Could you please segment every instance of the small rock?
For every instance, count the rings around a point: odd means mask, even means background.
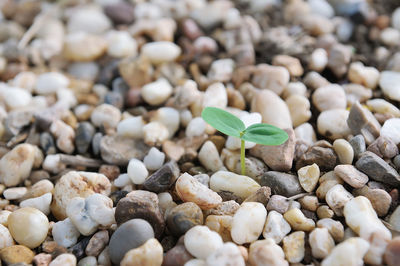
[[[68,34],[65,38],[64,46],[63,50],[63,54],[66,59],[71,61],[86,62],[95,60],[100,57],[104,54],[107,48],[107,41],[99,36],[83,32],[76,32]]]
[[[362,238],[369,241],[370,245],[369,249],[364,259],[366,263],[378,264],[382,264],[382,256],[386,248],[387,242],[390,241],[392,236],[390,232],[382,223],[378,218],[377,215],[368,199],[362,196],[354,198],[347,202],[344,208],[344,215],[346,220],[346,224],[356,233]]]
[[[316,228],[310,233],[309,238],[309,242],[312,250],[312,254],[315,258],[322,259],[329,255],[332,249],[335,247],[335,243],[328,231],[328,229],[324,228]]]
[[[273,195],[268,202],[267,206],[267,210],[270,211],[276,211],[282,214],[284,214],[289,208],[290,201],[285,197],[280,195]]]
[[[77,260],[75,256],[71,254],[62,254],[58,256],[54,259],[54,260],[50,262],[49,266],[73,266],[77,265]]]
[[[223,109],[227,107],[228,101],[228,97],[226,89],[223,83],[219,82],[215,83],[214,83],[207,87],[203,97],[202,107],[216,107],[221,108]]]
[[[334,216],[334,212],[329,208],[330,207],[326,205],[322,205],[317,208],[317,212],[316,212],[318,217],[321,219],[326,218],[332,218]]]
[[[7,227],[5,227],[2,223],[0,226],[0,248],[2,249],[6,247],[8,247],[14,245],[14,241]]]
[[[340,138],[346,138],[350,133],[350,129],[347,123],[349,116],[349,111],[342,109],[331,109],[324,111],[318,116],[317,121],[317,128],[319,133],[329,138],[334,140]]]
[[[264,227],[263,234],[264,238],[266,239],[270,238],[271,239],[277,244],[279,244],[286,235],[291,231],[291,227],[290,226],[280,213],[276,211],[270,211],[268,214],[266,222]]]
[[[207,76],[211,81],[226,82],[230,80],[231,80],[233,71],[235,66],[235,62],[231,59],[221,59],[213,61],[207,74]]]
[[[92,141],[92,139],[95,133],[95,129],[91,123],[87,122],[80,122],[78,126],[77,130],[76,130],[75,145],[79,153],[82,154],[86,153]]]
[[[347,104],[350,106],[358,102],[362,103],[366,101],[372,97],[372,90],[364,87],[364,86],[358,84],[350,83],[348,84],[344,84],[342,85],[344,89],[346,94]]]
[[[244,202],[241,206],[236,212],[234,216],[233,215],[231,234],[233,241],[238,244],[250,243],[258,239],[262,232],[266,220],[267,212],[265,208],[261,203],[255,202]]]
[[[308,210],[314,212],[316,211],[319,205],[318,198],[315,196],[311,196],[307,195],[299,199],[299,203],[301,204],[302,209]]]
[[[142,245],[127,252],[121,262],[121,266],[134,266],[147,265],[152,266],[161,265],[163,260],[163,249],[160,243],[155,239],[153,238],[148,240]]]
[[[208,170],[215,172],[219,170],[223,167],[223,164],[221,160],[217,149],[213,142],[209,141],[206,141],[201,148],[198,154],[198,158],[202,165]]]
[[[387,113],[395,117],[400,117],[400,110],[394,105],[383,99],[374,99],[366,101],[366,104],[371,111],[374,112],[378,113],[383,114]]]
[[[116,1],[117,2],[109,4],[104,7],[104,13],[116,24],[131,24],[134,20],[134,8],[129,3]]]
[[[328,62],[328,66],[332,71],[335,75],[335,76],[339,78],[343,76],[347,71],[347,66],[351,59],[351,57],[352,53],[350,48],[342,44],[338,43],[332,46],[329,53]]]
[[[348,239],[334,247],[329,255],[322,261],[321,266],[332,266],[336,265],[340,263],[344,265],[364,265],[363,257],[367,252],[369,247],[369,243],[363,239],[358,237],[353,237]]]
[[[254,72],[252,80],[252,84],[258,88],[263,89],[268,89],[272,91],[278,95],[280,95],[289,82],[290,78],[289,70],[281,66],[272,66],[265,64],[259,64]],[[303,69],[296,64],[295,69],[290,69],[295,71],[295,74],[299,74],[299,70]],[[278,62],[288,64],[288,62],[282,62],[282,60],[278,58]],[[286,56],[283,54],[283,60],[286,60]]]
[[[295,148],[296,138],[293,129],[286,129],[285,131],[288,133],[289,139],[283,144],[275,146],[260,145],[256,145],[255,147],[250,150],[250,154],[263,160],[267,166],[269,166],[272,170],[277,171],[281,171],[285,172],[289,171],[292,167],[293,160]],[[279,154],[282,156],[275,156],[275,154]]]
[[[118,228],[111,237],[109,245],[109,252],[111,260],[114,264],[119,264],[127,252],[132,249],[139,247],[144,244],[148,240],[154,238],[154,233],[151,225],[147,221],[140,219],[131,219],[118,227]]]
[[[320,72],[324,70],[328,63],[328,54],[325,49],[321,48],[317,48],[312,52],[309,63],[309,67],[310,69],[315,71]]]
[[[400,226],[400,207],[396,207],[396,208],[392,214],[391,215],[389,219],[389,223],[392,225],[395,230],[399,230]]]
[[[143,187],[148,190],[156,193],[160,193],[165,191],[169,189],[173,184],[178,177],[180,172],[178,165],[174,162],[172,161],[170,162],[165,164],[145,180],[143,184]]]
[[[49,254],[44,253],[40,253],[36,255],[35,255],[33,259],[33,261],[34,265],[41,266],[48,266],[50,263],[52,259],[52,256]]]
[[[303,123],[295,128],[294,133],[295,131],[296,141],[303,141],[310,145],[311,145],[316,142],[316,135],[314,129],[311,124],[307,123]]]
[[[78,266],[95,266],[97,265],[97,261],[96,257],[92,256],[88,256],[86,257],[85,257],[80,260],[79,261],[77,265]]]
[[[292,123],[289,109],[284,101],[277,95],[273,92],[269,90],[264,89],[257,93],[257,95],[253,98],[251,106],[251,112],[257,112],[261,114],[263,123],[267,123],[278,127],[284,129],[288,128],[292,128]]]
[[[185,249],[195,257],[201,259],[205,259],[216,250],[223,246],[223,242],[220,236],[216,232],[212,231],[206,226],[197,225],[185,233],[184,240]]]
[[[263,187],[260,188],[255,192],[248,197],[246,198],[244,202],[257,202],[261,203],[265,206],[266,206],[270,197],[271,193],[271,189],[268,187],[263,186]]]
[[[400,138],[398,135],[398,134],[400,130],[400,119],[398,118],[393,118],[386,120],[380,132],[380,136],[382,136],[391,139],[397,146],[400,142]]]
[[[317,222],[317,227],[320,228],[326,228],[330,234],[336,242],[340,242],[343,241],[344,235],[344,228],[341,222],[333,220],[334,219],[328,218],[323,218]]]
[[[231,172],[225,171],[219,171],[215,173],[210,177],[210,187],[213,191],[218,192],[226,191],[231,193],[236,196],[244,200],[252,194],[256,192],[260,187],[258,183],[249,177],[235,174]]]
[[[302,261],[304,257],[305,253],[305,233],[302,231],[298,231],[286,236],[283,240],[283,248],[285,255],[286,259],[291,263],[297,263]]]
[[[102,11],[97,9],[91,8],[84,8],[78,9],[72,13],[68,20],[67,26],[68,32],[77,32],[81,31],[89,33],[98,34],[104,33],[106,31],[111,27],[111,21],[105,15]]]
[[[363,107],[362,107],[360,103],[356,102],[356,103],[352,105],[347,121],[347,123],[351,131],[354,135],[361,134],[364,138],[367,144],[371,143],[379,136],[381,128],[380,124],[369,110]]]
[[[25,187],[15,187],[13,188],[9,188],[4,190],[3,193],[4,198],[8,200],[14,200],[21,199],[27,192],[27,188]]]
[[[217,207],[210,210],[210,215],[234,215],[234,213],[238,210],[240,206],[236,201],[232,200],[228,201],[225,201],[218,205]]]
[[[276,55],[272,60],[272,64],[276,66],[282,66],[286,68],[289,71],[290,75],[295,77],[298,76],[302,76],[304,72],[303,67],[302,67],[299,59],[297,58],[286,55]]]
[[[20,207],[32,207],[37,209],[44,213],[46,215],[48,215],[50,212],[50,206],[52,199],[52,195],[51,193],[47,193],[39,197],[27,199],[20,202]]]
[[[78,242],[78,238],[80,237],[80,233],[76,228],[69,218],[64,219],[66,220],[56,222],[53,226],[52,230],[52,234],[54,241],[56,241],[58,245],[68,248],[74,245]]]
[[[300,95],[290,95],[285,101],[289,109],[291,117],[293,124],[294,128],[306,122],[311,118],[312,114],[310,110],[310,103],[307,97]]]
[[[264,240],[259,240],[254,242],[250,245],[249,252],[249,260],[252,265],[259,266],[265,265],[278,266],[286,266],[290,264],[285,260],[285,254],[280,246],[275,243],[272,239],[268,238]]]
[[[320,175],[320,170],[317,164],[314,163],[314,164],[300,168],[297,173],[298,173],[298,176],[300,184],[305,191],[310,192],[314,190],[318,182]]]
[[[245,262],[240,250],[235,244],[231,243],[227,242],[229,243],[224,243],[223,246],[218,249],[208,256],[206,260],[206,265],[210,266],[215,265],[228,265],[245,266]]]
[[[354,153],[354,158],[358,159],[360,156],[360,155],[366,151],[366,146],[364,137],[361,135],[356,135],[349,140],[349,142],[353,149]]]
[[[121,117],[121,113],[119,109],[109,104],[103,104],[98,106],[93,110],[93,111],[91,115],[91,120],[93,124],[94,125],[98,127],[102,126],[107,129],[108,128],[113,128],[117,127],[119,121],[120,121]]]
[[[334,171],[335,175],[339,177],[345,181],[346,183],[355,188],[360,188],[364,186],[368,181],[368,176],[359,171],[352,165],[339,165],[335,167]]]
[[[342,87],[336,84],[331,84],[319,88],[313,93],[312,97],[312,101],[318,110],[322,112],[327,110],[336,109],[345,109],[346,107],[346,95]]]
[[[282,195],[286,197],[290,197],[299,194],[303,191],[301,186],[296,176],[284,173],[272,171],[268,171],[261,178],[260,185],[270,187],[273,193],[273,194],[277,194]]]
[[[185,133],[187,137],[192,137],[199,136],[203,135],[206,129],[206,125],[207,125],[204,120],[200,117],[195,117],[197,118],[193,118],[187,125]]]
[[[149,149],[149,147],[141,141],[123,137],[119,136],[104,136],[101,140],[100,146],[101,156],[103,160],[110,164],[124,165],[128,164],[129,160],[133,158],[140,160],[142,160],[147,153]]]
[[[144,163],[141,161],[137,159],[134,158],[130,160],[127,169],[127,173],[129,177],[134,184],[143,184],[148,176],[148,172]]]
[[[177,244],[174,248],[170,249],[165,255],[163,261],[163,265],[166,266],[170,266],[183,265],[188,261],[189,261],[194,258],[193,257],[186,249],[184,245],[182,244]]]
[[[379,182],[387,183],[395,186],[400,184],[400,176],[395,169],[374,153],[368,151],[364,152],[356,163],[356,168],[367,175],[370,178]]]
[[[390,266],[395,266],[398,262],[400,258],[399,257],[400,252],[399,254],[400,237],[394,237],[389,243],[386,248],[384,255],[384,259],[386,263]]]
[[[17,242],[30,248],[34,248],[39,246],[45,239],[47,235],[49,224],[47,217],[43,213],[38,210],[34,208],[29,207],[25,207],[17,210],[11,213],[8,218],[8,228],[10,232],[13,237]],[[32,257],[33,260],[33,254]]]
[[[353,198],[352,194],[347,191],[341,184],[337,184],[330,188],[326,194],[325,199],[330,208],[334,211],[336,215],[341,216],[343,215],[343,209],[347,202]]]
[[[122,224],[129,220],[138,218],[143,219],[149,222],[153,227],[154,232],[156,237],[160,237],[164,231],[165,225],[164,218],[160,211],[158,203],[159,203],[157,195],[154,193],[142,190],[136,190],[127,194],[125,198],[121,199],[118,203],[115,212],[115,218],[118,224]]]
[[[315,222],[311,219],[305,217],[305,216],[300,209],[296,208],[291,208],[293,209],[288,210],[284,215],[285,220],[289,223],[292,229],[298,231],[304,231],[309,232],[315,228]]]
[[[364,187],[353,191],[354,196],[355,195],[360,195],[364,196],[369,199],[373,207],[377,214],[377,215],[381,217],[386,215],[388,212],[392,202],[392,198],[389,193],[382,189],[376,188],[369,188],[368,186],[364,186]]]
[[[379,80],[379,76],[380,74],[378,70],[376,68],[372,67],[366,67],[360,62],[354,62],[350,64],[350,65],[348,73],[348,77],[351,82],[360,84],[368,88],[375,89],[378,84]]]
[[[92,236],[85,250],[86,255],[91,256],[97,257],[104,249],[108,243],[109,241],[109,235],[108,231],[104,230],[100,231],[99,231]]]
[[[224,242],[232,242],[231,232],[232,226],[233,217],[229,215],[208,215],[207,217],[204,225],[208,227],[209,229],[218,233],[221,237]]]
[[[203,225],[203,214],[200,208],[195,203],[187,202],[182,204],[178,205],[170,210],[168,214],[166,222],[169,230],[174,236],[178,237],[185,234],[189,229],[197,225]]]
[[[145,56],[150,59],[150,61],[154,64],[159,64],[173,61],[181,54],[181,50],[179,46],[178,46],[172,42],[165,41],[162,41],[158,42],[153,42],[145,44],[141,49],[141,52],[143,56]]]
[[[155,171],[162,167],[163,164],[165,159],[165,155],[164,153],[159,151],[157,148],[153,147],[149,150],[149,151],[147,155],[144,157],[143,162],[148,170]]]
[[[169,137],[169,132],[167,127],[163,124],[159,122],[155,121],[147,124],[143,127],[144,141],[145,144],[152,146],[162,145]]]
[[[70,82],[68,78],[62,74],[58,72],[48,72],[38,76],[35,86],[35,90],[34,90],[37,94],[44,95],[56,93],[59,89],[63,88],[67,88]]]
[[[110,31],[106,34],[106,38],[108,42],[108,48],[107,52],[109,56],[115,57],[118,58],[122,58],[130,56],[136,56],[137,54],[137,43],[134,38],[132,38],[128,32],[122,31]]]
[[[0,252],[0,256],[2,261],[4,261],[7,265],[21,263],[26,264],[30,264],[32,261],[34,257],[34,252],[28,248],[22,245],[13,245],[15,246],[11,246],[3,248]]]
[[[354,156],[354,151],[350,143],[343,139],[336,139],[333,144],[333,148],[337,155],[340,162],[340,163],[345,164],[352,164],[352,163]]]

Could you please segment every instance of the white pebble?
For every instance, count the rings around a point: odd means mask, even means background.
[[[171,85],[170,84],[166,79],[162,78],[159,79],[142,87],[141,92],[142,98],[143,96],[144,101],[151,105],[159,105],[166,101],[171,95],[173,90]]]
[[[148,57],[153,64],[159,64],[167,62],[173,61],[181,54],[181,50],[179,46],[178,46],[172,42],[165,41],[161,41],[159,42],[155,42],[147,43],[141,48],[141,52],[144,56]]]
[[[47,193],[38,197],[27,199],[23,201],[20,203],[20,207],[32,207],[37,209],[43,212],[44,214],[49,215],[50,211],[50,206],[52,199],[52,195],[51,193]]]
[[[204,94],[203,101],[203,107],[212,107],[223,108],[227,107],[228,102],[228,98],[226,89],[224,85],[222,83],[218,82],[219,83],[214,83],[209,86],[206,90]]]
[[[58,90],[57,91],[56,93],[58,101],[61,101],[65,103],[68,108],[72,108],[77,105],[78,102],[73,91],[69,89],[66,88],[62,88]]]
[[[222,247],[223,243],[222,239],[219,234],[215,232],[210,230],[207,226],[203,226],[197,225],[185,233],[184,240],[185,249],[195,257],[201,259],[205,259],[216,250]]]
[[[77,262],[77,261],[76,257],[72,254],[68,253],[65,253],[58,256],[53,260],[50,262],[49,266],[76,266]]]
[[[67,23],[67,28],[69,32],[83,32],[95,34],[102,34],[110,28],[112,24],[109,18],[103,13],[101,9],[89,8],[80,8],[73,12]]]
[[[36,82],[35,91],[37,94],[41,94],[43,95],[55,93],[58,89],[65,88],[67,88],[69,84],[69,80],[67,77],[60,73],[56,72],[50,72],[39,75]]]
[[[380,132],[380,136],[383,136],[388,138],[392,140],[396,145],[400,143],[400,118],[392,118],[387,120],[386,120],[382,127]]]
[[[167,140],[169,136],[169,132],[167,127],[163,124],[155,121],[156,122],[151,122],[147,124],[143,127],[144,141],[147,144],[151,146],[158,145],[162,144],[165,140]]]
[[[295,128],[294,133],[295,131],[296,140],[301,140],[310,145],[312,145],[316,140],[316,134],[314,130],[314,129],[310,123],[303,123]]]
[[[108,104],[101,104],[94,109],[91,115],[91,120],[93,124],[94,125],[98,127],[102,126],[106,128],[115,128],[118,124],[121,118],[121,112],[119,109],[112,105]]]
[[[137,139],[143,137],[143,132],[144,122],[142,117],[140,116],[136,116],[134,117],[130,117],[123,120],[118,123],[117,128],[117,134],[122,136],[129,137]]]
[[[148,171],[146,168],[145,164],[141,161],[137,159],[134,158],[130,160],[127,169],[127,173],[129,177],[134,184],[143,184],[145,180],[148,176]]]
[[[230,192],[236,196],[237,196],[244,200],[245,199],[260,188],[260,185],[253,179],[247,176],[235,174],[235,173],[227,171],[219,171],[215,173],[210,177],[210,188],[214,191],[218,192],[225,191]]]
[[[336,215],[341,216],[343,216],[343,209],[346,203],[352,199],[353,198],[352,194],[347,191],[341,184],[338,184],[330,188],[326,194],[325,199],[330,208],[334,211]]]
[[[367,251],[369,247],[369,243],[363,239],[356,237],[352,237],[341,243],[336,246],[326,258],[322,261],[321,266],[351,265],[358,266],[364,265],[363,258]]]
[[[138,49],[136,41],[132,38],[128,32],[122,31],[114,31],[114,30],[107,33],[106,38],[108,42],[108,48],[107,52],[109,56],[113,57],[120,58],[131,56],[136,56],[137,54],[137,49]]]
[[[204,134],[206,127],[206,122],[200,117],[195,117],[197,118],[193,118],[187,125],[185,133],[187,137],[191,137],[200,136]]]
[[[283,215],[274,210],[269,212],[267,218],[263,232],[263,235],[265,239],[269,238],[273,240],[276,244],[279,244],[286,235],[291,231],[291,227],[290,226],[284,218]]]
[[[3,191],[3,195],[5,199],[10,200],[14,200],[22,198],[27,192],[28,191],[26,187],[15,187],[13,188],[9,188]]]
[[[322,259],[329,255],[329,254],[336,244],[326,228],[316,228],[310,233],[309,238],[309,242],[312,250],[312,254],[315,258],[320,259]]]
[[[223,164],[218,152],[218,151],[215,145],[212,141],[206,141],[201,148],[198,154],[198,158],[201,164],[208,170],[215,172],[219,170],[223,167]]]
[[[14,245],[14,241],[8,229],[8,228],[1,224],[0,225],[0,249]]]
[[[400,30],[400,7],[399,7],[397,8],[396,8],[392,14],[391,22],[393,27],[397,29],[398,30]]]
[[[170,138],[175,135],[175,134],[179,128],[180,122],[180,117],[179,113],[176,109],[169,107],[162,107],[157,110],[154,115],[151,119],[152,123],[154,121],[159,122],[165,125],[167,128],[169,132],[169,138]]]
[[[345,109],[347,104],[346,97],[344,90],[342,87],[336,84],[331,84],[319,88],[313,93],[312,97],[312,101],[319,111],[324,111],[332,109]]]
[[[0,94],[3,98],[6,105],[10,110],[26,107],[31,104],[32,99],[32,95],[27,91],[23,89],[15,87],[6,87],[2,92],[0,89]]]
[[[117,187],[121,188],[126,186],[130,184],[132,184],[132,180],[130,178],[128,174],[122,174],[118,176],[114,181],[114,185]]]
[[[165,154],[154,147],[152,147],[144,158],[143,162],[147,169],[151,171],[154,171],[159,169],[163,165],[165,158]]]
[[[349,111],[342,109],[332,109],[321,112],[317,119],[317,124],[318,132],[323,135],[333,140],[339,138],[346,138],[350,133],[350,128],[348,127],[347,120],[349,115]]]
[[[77,243],[80,233],[73,224],[69,218],[64,219],[66,220],[56,222],[53,226],[52,230],[52,234],[54,241],[56,241],[58,245],[68,248],[72,246]]]

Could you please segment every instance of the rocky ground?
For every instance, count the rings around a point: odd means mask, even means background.
[[[400,170],[400,1],[361,0],[148,0],[62,0],[58,1],[1,0],[0,7],[0,259],[7,265],[118,265],[163,266],[274,265],[400,265],[400,209],[399,204]],[[200,114],[207,105],[222,108],[238,116],[246,125],[263,122],[285,129],[290,139],[280,146],[265,146],[246,143],[246,176],[240,174],[240,140],[222,135],[205,123]]]

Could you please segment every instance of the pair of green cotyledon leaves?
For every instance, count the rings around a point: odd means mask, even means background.
[[[229,136],[237,137],[242,140],[264,145],[280,145],[288,140],[288,134],[283,130],[277,127],[267,124],[263,123],[253,124],[246,128],[244,124],[240,119],[226,111],[219,108],[211,107],[206,107],[202,112],[201,116],[205,121],[219,131]]]

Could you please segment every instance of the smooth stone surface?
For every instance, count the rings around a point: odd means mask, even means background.
[[[151,226],[147,221],[140,219],[133,219],[128,221],[120,226],[118,228],[111,237],[109,245],[109,252],[111,260],[114,264],[119,264],[127,252],[132,249],[136,248],[144,244],[148,239],[154,238],[154,234],[153,230]]]
[[[245,266],[245,262],[241,252],[239,248],[235,244],[228,242],[229,243],[224,243],[224,245],[208,256],[206,260],[206,264],[207,266],[218,265],[226,265]]]
[[[272,239],[266,239],[264,240],[259,240],[254,242],[250,245],[249,252],[249,261],[254,265],[260,266],[263,265],[284,266],[288,266],[290,264],[285,259],[285,254],[281,247],[275,243]]]
[[[361,134],[364,138],[367,144],[371,143],[378,137],[380,133],[381,127],[379,123],[371,112],[366,108],[362,107],[360,103],[356,102],[351,106],[350,112],[348,116],[347,123],[353,135]]]
[[[53,238],[57,243],[59,245],[67,248],[72,246],[76,244],[80,235],[80,233],[76,228],[69,218],[64,219],[66,220],[56,222],[53,226],[52,231]]]
[[[276,211],[270,211],[268,214],[266,222],[263,231],[263,235],[265,239],[271,238],[276,244],[279,244],[282,240],[291,230],[291,228],[288,222],[284,219],[283,215]]]
[[[350,133],[350,129],[347,124],[347,120],[349,116],[349,111],[342,109],[331,109],[321,112],[317,119],[317,128],[319,133],[330,139],[334,140],[340,138],[346,138]]]
[[[328,229],[324,228],[316,228],[310,233],[309,238],[309,243],[311,247],[312,253],[312,254],[315,258],[322,259],[329,255],[331,251],[335,246],[335,243],[333,239],[329,233]]]
[[[368,176],[359,171],[352,165],[339,165],[335,167],[334,171],[335,175],[339,177],[345,181],[346,183],[355,188],[360,188],[364,186],[368,181]]]
[[[12,246],[14,243],[14,241],[7,227],[6,227],[2,224],[0,224],[0,248],[2,249],[6,247]]]
[[[333,148],[337,155],[340,162],[340,163],[345,164],[352,164],[354,156],[354,152],[353,148],[349,142],[343,139],[336,139],[333,144]]]
[[[277,194],[282,195],[286,197],[290,197],[299,194],[303,192],[303,190],[296,176],[289,174],[278,172],[273,171],[269,171],[264,174],[261,178],[260,184],[263,186],[267,186],[271,188],[273,194]]]
[[[305,233],[302,231],[296,231],[287,236],[283,239],[283,248],[287,261],[291,263],[297,263],[303,260],[305,253]]]
[[[191,228],[197,225],[203,225],[203,214],[201,209],[194,203],[190,202],[186,202],[178,205],[170,210],[166,220],[169,231],[175,236],[178,237],[184,234]]]
[[[400,139],[399,135],[400,131],[400,119],[398,118],[393,118],[386,120],[382,127],[381,131],[380,132],[380,136],[382,136],[386,137],[390,139],[397,145],[400,143]]]
[[[369,246],[369,243],[363,239],[358,237],[353,237],[348,239],[334,247],[330,254],[322,261],[321,266],[332,266],[340,264],[347,265],[364,265],[363,258],[368,250]]]
[[[210,141],[206,141],[201,148],[198,154],[198,158],[200,162],[206,169],[210,171],[215,172],[221,169],[223,166],[222,160],[221,160],[217,149],[214,143]]]
[[[320,170],[317,164],[314,163],[314,164],[300,168],[297,172],[299,181],[301,186],[305,191],[310,192],[314,190],[318,182],[320,175]]]
[[[391,99],[391,100],[400,101],[400,73],[395,71],[383,71],[380,76],[379,83],[379,85],[384,95]]]
[[[174,162],[172,161],[165,164],[150,176],[144,181],[143,186],[145,189],[156,193],[160,193],[168,190],[173,184],[178,177],[179,175],[179,170],[180,172],[178,165]]]
[[[363,153],[359,159],[355,164],[357,169],[366,174],[370,178],[374,180],[396,186],[400,185],[400,176],[394,168],[393,168],[381,158],[375,154],[368,151]]]
[[[163,249],[160,243],[155,239],[153,238],[148,240],[142,245],[127,252],[121,262],[120,266],[135,266],[135,265],[139,266],[143,265],[154,266],[161,265],[163,260]]]
[[[337,216],[343,216],[343,209],[347,202],[351,200],[354,196],[346,190],[341,184],[336,184],[329,189],[326,194],[325,199],[330,208],[334,211]]]
[[[15,246],[11,246],[3,248],[0,252],[0,256],[1,260],[5,262],[8,265],[21,263],[22,264],[30,264],[32,261],[35,255],[33,251],[26,247],[22,245],[13,245]]]
[[[199,225],[194,227],[187,231],[184,237],[184,244],[186,249],[190,253],[195,257],[201,259],[205,259],[216,250],[224,245],[221,237],[216,232],[212,231],[206,226]]]
[[[312,101],[316,108],[321,112],[332,109],[345,109],[346,107],[346,96],[344,91],[342,87],[336,84],[332,84],[325,86],[321,87],[314,91],[313,95],[312,96]]]
[[[364,137],[361,135],[356,135],[349,140],[349,142],[353,149],[354,153],[354,158],[357,159],[358,159],[361,154],[366,151],[366,146]]]
[[[291,209],[290,209],[283,215],[285,219],[290,225],[293,230],[298,231],[302,231],[309,232],[315,228],[315,222],[311,219],[307,218],[301,210],[297,208],[293,208]]]
[[[163,41],[161,42],[153,42],[145,44],[141,49],[141,53],[145,56],[148,57],[153,64],[159,64],[167,62],[174,61],[181,53],[181,48],[172,42]]]

